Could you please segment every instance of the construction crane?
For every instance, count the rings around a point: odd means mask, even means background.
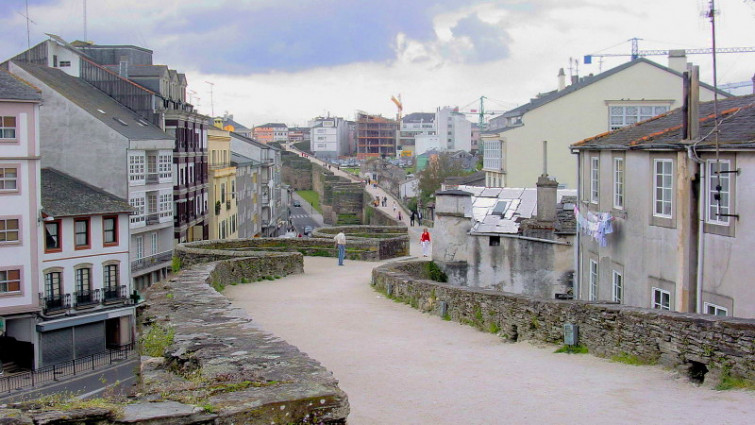
[[[397,123],[395,141],[395,151],[396,155],[399,155],[399,151],[401,147],[400,139],[402,114],[403,110],[403,105],[401,101],[401,94],[398,94],[398,96],[391,96],[391,101],[396,105],[397,109],[397,116],[396,121]]]
[[[471,105],[477,102],[476,100],[469,104],[459,110],[455,111],[467,115],[476,115],[478,118],[478,125],[481,132],[486,128],[485,115],[498,115],[506,112],[502,110],[485,110],[485,99],[493,100],[484,95],[479,98],[479,109],[471,109],[467,110]]]
[[[586,55],[584,57],[584,64],[591,64],[593,57],[603,58],[604,57],[614,57],[631,56],[632,61],[642,56],[668,56],[670,51],[674,51],[674,49],[648,50],[638,50],[638,41],[643,39],[635,37],[628,40],[632,42],[631,54],[621,53],[601,53]],[[732,47],[730,48],[716,48],[715,53],[742,53],[755,52],[755,47]],[[696,48],[694,49],[676,49],[685,52],[685,54],[709,54],[715,51],[711,48]]]

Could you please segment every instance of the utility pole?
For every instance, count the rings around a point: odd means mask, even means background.
[[[87,1],[83,0],[83,16],[84,36],[84,40],[82,41],[88,41],[87,30]]]
[[[213,92],[214,86],[215,84],[209,81],[206,81],[204,82],[210,85],[211,103],[211,114],[214,119],[215,114],[214,113],[214,97]]]

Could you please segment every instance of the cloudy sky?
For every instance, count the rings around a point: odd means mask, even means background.
[[[591,53],[631,53],[630,38],[638,37],[640,50],[711,47],[710,21],[703,16],[709,1],[697,0],[219,0],[28,0],[31,46],[47,38],[44,33],[56,34],[69,41],[85,39],[101,44],[133,44],[153,50],[155,63],[165,64],[187,74],[192,100],[203,114],[231,112],[237,121],[250,127],[271,121],[303,126],[313,116],[329,114],[352,118],[357,109],[393,117],[396,110],[389,97],[401,94],[407,112],[434,111],[437,106],[458,106],[464,110],[478,109],[480,95],[488,97],[486,109],[502,111],[527,102],[530,97],[556,88],[558,68],[582,75],[599,72],[623,63],[629,57],[610,57],[586,66],[581,57]],[[755,47],[755,0],[717,0],[717,47]],[[2,0],[0,8],[0,61],[27,49],[26,0]],[[755,53],[718,55],[718,84],[749,81],[755,72]],[[710,55],[693,55],[689,58],[700,65],[703,80],[713,82]],[[661,64],[668,63],[664,56],[650,56]],[[84,30],[84,2],[87,10],[86,37]]]

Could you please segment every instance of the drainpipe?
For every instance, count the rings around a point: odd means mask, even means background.
[[[576,246],[574,260],[574,265],[575,275],[573,279],[573,299],[580,299],[580,295],[581,267],[581,233],[577,224],[576,239]],[[581,163],[582,156],[578,150],[577,153],[577,175],[578,179],[577,184],[577,201],[576,205],[581,208],[582,178]]]
[[[696,313],[702,314],[702,297],[703,275],[704,269],[703,265],[704,261],[704,244],[705,240],[704,235],[705,205],[704,197],[706,192],[706,167],[704,161],[700,160],[693,151],[693,146],[687,146],[688,157],[697,165],[699,173],[698,195],[697,199],[698,205],[698,230],[697,253],[696,276]]]

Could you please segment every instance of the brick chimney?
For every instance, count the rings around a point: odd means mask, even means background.
[[[537,187],[537,220],[542,223],[555,223],[556,215],[557,194],[558,182],[554,179],[545,174],[544,174],[539,177],[536,185]]]
[[[558,74],[558,91],[560,91],[564,90],[566,86],[565,83],[565,73],[563,68],[560,68]]]

